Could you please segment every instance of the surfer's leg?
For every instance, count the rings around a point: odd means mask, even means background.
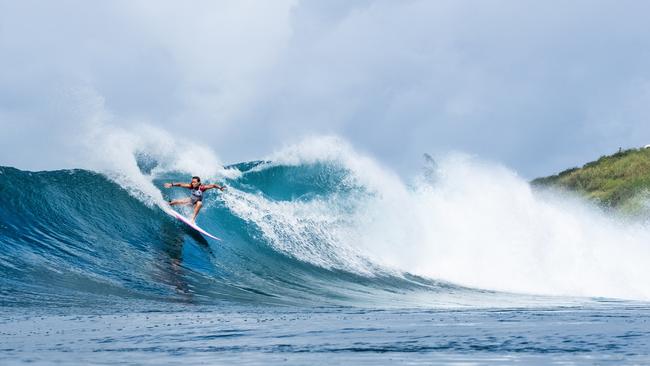
[[[191,199],[190,198],[186,198],[184,199],[180,199],[169,201],[169,203],[171,206],[183,204],[189,204]]]
[[[196,218],[202,206],[202,201],[197,201],[194,206],[194,214],[192,218],[192,223],[195,223]]]

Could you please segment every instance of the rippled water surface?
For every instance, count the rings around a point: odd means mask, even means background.
[[[92,312],[76,309],[60,309],[55,312],[36,309],[4,311],[1,317],[1,364],[52,363],[81,364],[202,364],[265,364],[269,363],[306,364],[506,364],[644,364],[650,363],[650,306],[620,303],[582,307],[527,309],[421,310],[405,309],[315,308],[267,308],[234,306],[206,307],[162,305],[158,308],[138,312],[116,308]]]

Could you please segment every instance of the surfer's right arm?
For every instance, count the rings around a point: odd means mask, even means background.
[[[165,188],[177,187],[190,188],[191,188],[191,185],[186,183],[166,183],[164,184]]]

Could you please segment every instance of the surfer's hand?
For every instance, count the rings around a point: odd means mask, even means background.
[[[166,188],[171,188],[172,186],[172,184],[170,183],[165,183],[164,186]]]
[[[218,188],[222,191],[224,191],[226,188],[226,186],[221,186]]]

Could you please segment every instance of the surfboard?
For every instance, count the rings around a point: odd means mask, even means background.
[[[213,239],[221,241],[221,239],[209,233],[197,225],[193,223],[187,218],[174,210],[170,208],[164,208],[163,210],[171,216],[172,216],[181,221],[203,235],[204,235]]]

